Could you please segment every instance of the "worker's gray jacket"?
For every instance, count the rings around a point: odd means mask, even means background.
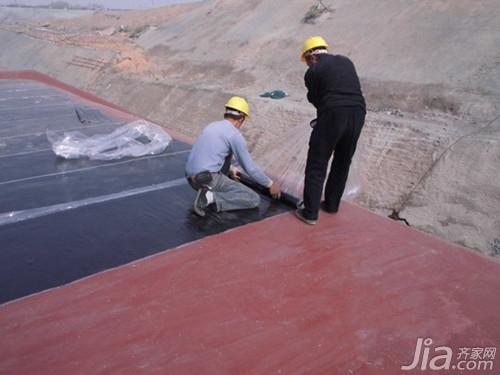
[[[255,163],[250,155],[245,141],[240,131],[227,120],[222,120],[208,125],[202,132],[193,146],[186,165],[186,176],[193,176],[203,171],[208,171],[214,173],[220,172],[228,155],[233,154],[239,164],[250,177],[260,184],[267,187],[271,185],[271,181]]]

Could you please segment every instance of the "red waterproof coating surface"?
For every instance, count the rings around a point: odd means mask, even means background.
[[[432,338],[428,363],[432,360],[437,346],[448,346],[453,352],[452,366],[461,347],[496,347],[500,344],[499,291],[500,285],[500,264],[460,247],[441,241],[345,203],[337,216],[322,214],[318,224],[312,227],[302,224],[289,213],[222,233],[108,272],[0,307],[0,369],[6,373],[102,373],[235,374],[244,373],[267,374],[402,374],[401,367],[412,363],[418,338]],[[499,373],[497,359],[488,373]]]

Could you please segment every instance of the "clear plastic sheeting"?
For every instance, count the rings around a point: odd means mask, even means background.
[[[308,123],[304,123],[291,128],[279,137],[287,141],[278,144],[269,151],[256,157],[256,162],[264,169],[267,174],[280,183],[282,190],[287,193],[298,197],[302,197],[304,184],[304,176],[307,157],[309,138],[312,130]],[[356,200],[362,193],[362,188],[364,183],[363,176],[359,159],[362,154],[362,143],[358,141],[358,146],[350,167],[348,180],[344,192],[342,199],[351,202]]]
[[[170,143],[172,139],[168,133],[160,127],[144,120],[138,120],[122,126],[116,129],[110,134],[100,134],[88,136],[78,131],[67,132],[60,134],[47,130],[47,137],[55,154],[62,158],[69,159],[88,158],[92,160],[114,160],[129,157],[135,157],[158,154],[164,151]]]
[[[116,193],[69,202],[65,203],[57,204],[50,206],[4,213],[0,213],[0,226],[33,219],[52,214],[70,210],[86,206],[107,202],[113,200],[126,198],[131,196],[153,192],[159,190],[166,189],[183,185],[188,183],[185,178],[180,178],[162,183],[144,187],[132,189]]]

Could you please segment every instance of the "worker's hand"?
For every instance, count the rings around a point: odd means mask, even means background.
[[[240,179],[240,175],[241,173],[239,169],[233,166],[230,166],[230,177],[234,180],[239,181]]]
[[[269,188],[270,195],[275,199],[279,199],[281,196],[281,189],[279,185],[277,183],[273,182],[273,183]]]

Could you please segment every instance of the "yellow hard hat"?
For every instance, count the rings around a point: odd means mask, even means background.
[[[244,98],[236,96],[232,96],[225,105],[226,108],[231,109],[238,111],[242,113],[246,116],[249,116],[249,105],[247,101]]]
[[[305,61],[305,53],[310,50],[320,47],[328,48],[328,45],[326,41],[320,36],[312,36],[305,41],[303,45],[301,57],[301,61]]]

